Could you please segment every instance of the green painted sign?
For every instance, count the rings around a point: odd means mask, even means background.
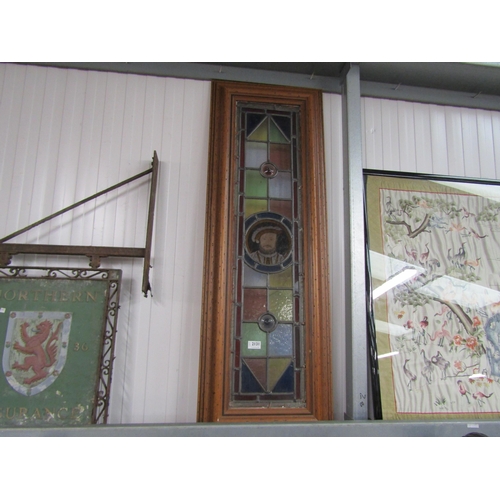
[[[121,270],[77,273],[77,278],[58,277],[0,276],[0,340],[3,375],[0,380],[0,426],[77,426],[95,423],[97,406],[103,406],[109,399],[109,394],[103,394],[100,385],[104,362],[111,363],[116,317],[116,309],[110,322],[110,294],[118,295]],[[110,275],[114,284],[110,288]]]

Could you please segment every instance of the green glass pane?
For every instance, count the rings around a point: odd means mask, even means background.
[[[289,142],[287,140],[282,133],[276,126],[273,121],[271,121],[270,126],[270,142],[279,143],[285,143]]]
[[[268,120],[266,118],[255,130],[255,131],[251,133],[248,137],[249,140],[256,141],[267,141],[268,138],[267,125]]]
[[[257,142],[253,142],[247,141],[245,149],[245,161],[244,168],[259,168],[262,164],[268,160],[267,143]]]
[[[268,193],[267,184],[267,179],[262,176],[259,171],[254,171],[250,170],[246,172],[245,179],[245,196],[255,198],[267,198]]]
[[[293,301],[292,290],[269,290],[269,308],[271,313],[280,321],[293,321]]]
[[[266,356],[267,352],[266,337],[267,334],[260,329],[257,323],[243,323],[242,328],[242,344],[241,353],[242,357],[261,357]]]
[[[255,199],[249,199],[245,200],[245,219],[254,213],[262,212],[263,211],[267,211],[267,200]]]
[[[293,279],[292,276],[292,267],[289,267],[284,271],[280,273],[270,274],[269,279],[271,289],[272,288],[292,288]]]

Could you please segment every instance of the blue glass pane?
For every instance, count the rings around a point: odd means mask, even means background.
[[[292,325],[286,324],[280,324],[274,331],[269,334],[268,341],[268,356],[292,356],[293,352],[292,335]]]
[[[263,392],[263,389],[257,380],[245,364],[243,362],[241,373],[241,392],[245,393],[252,392]]]
[[[284,393],[293,392],[294,386],[294,373],[293,364],[290,365],[286,370],[283,375],[275,386],[272,391],[274,393]]]

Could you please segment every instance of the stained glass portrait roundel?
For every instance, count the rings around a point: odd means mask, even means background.
[[[261,212],[248,217],[245,222],[245,260],[246,264],[260,272],[276,273],[284,270],[292,264],[292,223],[285,217],[273,212]]]

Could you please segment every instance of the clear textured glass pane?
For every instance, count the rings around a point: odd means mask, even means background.
[[[269,180],[269,193],[270,197],[274,198],[285,199],[290,199],[292,195],[292,183],[291,174],[283,172],[279,172],[277,176]]]
[[[267,143],[261,143],[248,141],[246,142],[245,157],[245,161],[244,168],[254,168],[256,169],[260,167],[260,165],[268,160]]]
[[[243,282],[245,287],[265,287],[267,284],[267,275],[256,271],[245,265],[244,268],[244,280]]]

